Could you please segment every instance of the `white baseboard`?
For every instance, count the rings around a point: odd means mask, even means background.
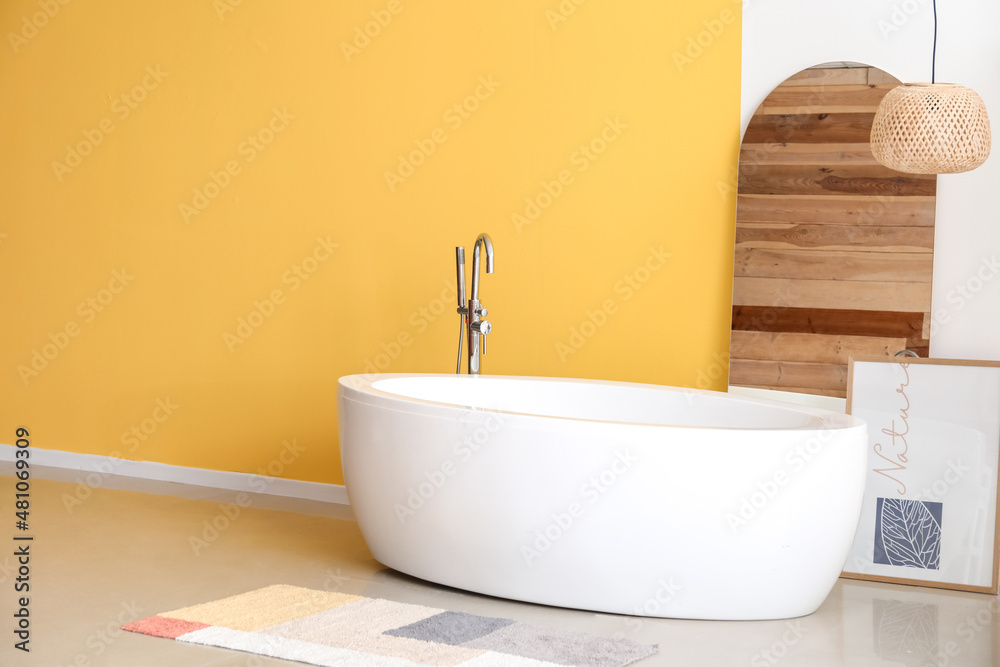
[[[245,473],[217,471],[151,462],[127,460],[97,455],[42,449],[32,447],[30,460],[33,465],[81,471],[103,475],[116,475],[135,478],[169,482],[205,487],[349,505],[345,486],[296,480]],[[14,461],[16,447],[0,443],[0,461]]]

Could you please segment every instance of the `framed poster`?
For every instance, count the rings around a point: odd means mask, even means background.
[[[843,572],[843,577],[989,593],[998,593],[998,525],[997,484],[1000,459],[1000,362],[904,358],[849,361],[847,412],[867,421],[869,438],[867,484],[858,530]]]

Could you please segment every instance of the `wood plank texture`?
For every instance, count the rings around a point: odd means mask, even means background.
[[[847,366],[839,364],[806,363],[786,361],[769,361],[738,359],[731,359],[730,366],[731,383],[738,385],[751,385],[783,390],[794,387],[820,390],[828,388],[839,391],[846,391],[847,379]]]
[[[869,85],[891,84],[896,87],[901,84],[901,81],[895,77],[880,69],[876,68],[868,68],[868,81]]]
[[[935,197],[844,196],[838,195],[816,196],[785,196],[751,195],[740,193],[737,198],[737,223],[754,222],[798,222],[814,224],[843,224],[933,227],[935,215]]]
[[[800,114],[758,114],[753,118],[744,135],[744,141],[752,143],[862,143],[870,141],[871,127],[875,112],[870,113],[846,113],[830,114],[822,113]]]
[[[811,68],[803,70],[793,75],[784,81],[779,88],[823,85],[828,86],[855,85],[868,84],[870,76],[869,68],[861,67],[857,68]]]
[[[744,144],[741,149],[740,158],[740,167],[744,172],[749,165],[758,165],[767,164],[776,165],[787,164],[824,166],[842,164],[879,165],[870,149],[870,143],[823,144],[819,145],[807,144],[781,143],[783,144]]]
[[[909,283],[805,280],[772,278],[740,277],[734,279],[734,305],[748,305],[848,310],[870,310],[883,311],[898,308],[905,311],[917,311],[930,302],[931,285],[927,283]]]
[[[923,338],[925,314],[920,312],[855,310],[849,309],[828,310],[816,308],[795,308],[775,306],[737,306],[733,306],[733,330],[805,333],[839,335],[852,335],[917,339]]]
[[[736,248],[809,248],[835,250],[874,251],[890,251],[908,253],[932,253],[934,239],[933,228],[923,227],[881,227],[834,225],[813,225],[789,223],[747,223],[736,225]]]
[[[863,67],[829,67],[804,70],[774,90],[758,108],[745,133],[738,171],[738,182],[730,384],[838,396],[846,396],[847,364],[851,357],[890,357],[905,348],[928,354],[936,187],[936,176],[898,173],[879,164],[870,151],[869,138],[873,116],[883,96],[899,82],[878,69]]]
[[[761,114],[807,114],[830,113],[875,113],[883,97],[896,84],[870,85],[866,83],[853,85],[818,85],[787,87],[781,86],[775,90],[762,102]]]
[[[932,255],[928,253],[858,252],[805,249],[780,249],[737,247],[735,261],[735,277],[794,278],[820,280],[913,282],[930,283]]]
[[[760,165],[745,165],[740,168],[737,190],[742,194],[783,195],[815,195],[832,194],[898,196],[934,196],[936,192],[936,175],[902,174],[880,165],[844,165],[820,166],[778,165],[764,164]]]
[[[875,357],[890,358],[899,351],[907,348],[907,340],[903,338],[891,338],[837,335],[822,335],[802,333],[784,333],[732,331],[730,354],[738,358],[750,360],[791,361],[805,363],[847,364],[851,356],[868,358]]]

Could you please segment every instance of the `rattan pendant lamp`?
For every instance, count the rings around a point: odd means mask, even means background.
[[[909,83],[898,86],[885,95],[876,113],[871,132],[871,149],[878,162],[892,169],[906,173],[937,174],[958,173],[972,170],[983,164],[989,156],[991,145],[991,132],[985,104],[976,92],[960,85],[935,83],[937,28],[936,0],[934,0],[934,48],[932,56],[932,83]]]

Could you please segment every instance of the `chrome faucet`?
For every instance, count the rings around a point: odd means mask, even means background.
[[[486,273],[494,273],[494,251],[492,241],[488,234],[482,233],[476,238],[473,254],[471,297],[466,303],[465,294],[465,260],[464,247],[456,247],[456,254],[458,306],[457,311],[460,316],[460,326],[459,349],[456,373],[461,373],[462,351],[463,337],[468,336],[468,374],[480,374],[480,337],[482,337],[482,354],[486,355],[486,336],[493,330],[490,322],[481,318],[486,316],[488,312],[479,299],[479,292],[481,257],[481,247],[485,247],[486,257]]]

